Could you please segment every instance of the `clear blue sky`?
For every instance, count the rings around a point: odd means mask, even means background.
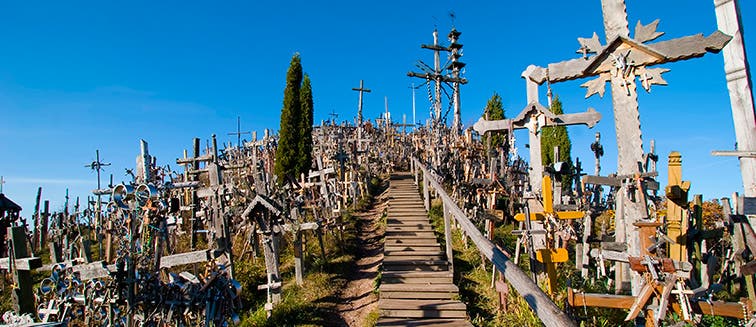
[[[66,186],[73,196],[86,197],[95,185],[95,174],[83,166],[92,161],[98,148],[104,161],[113,163],[104,173],[123,181],[125,168],[133,168],[141,137],[147,141],[159,164],[177,168],[175,162],[194,137],[209,138],[214,132],[224,141],[236,140],[226,134],[236,129],[236,116],[241,116],[243,130],[277,129],[286,71],[292,54],[301,52],[304,69],[313,79],[316,123],[335,110],[341,120],[354,118],[358,94],[350,90],[362,79],[373,92],[365,97],[365,117],[376,118],[383,110],[386,95],[393,118],[411,114],[410,78],[405,76],[418,58],[432,63],[431,51],[420,49],[420,43],[429,43],[435,25],[444,37],[451,26],[450,9],[456,13],[455,25],[462,33],[468,83],[462,90],[463,123],[470,125],[480,116],[486,101],[495,90],[502,95],[508,116],[515,116],[525,104],[524,83],[519,74],[530,64],[542,65],[576,57],[577,37],[589,37],[596,30],[603,41],[600,1],[507,1],[468,2],[448,1],[331,1],[326,5],[310,1],[204,2],[196,1],[130,1],[125,4],[99,1],[34,2],[7,1],[0,3],[0,132],[0,173],[6,180],[5,193],[24,207],[23,216],[31,216],[36,187],[43,186],[43,198],[51,200],[54,210],[61,208]],[[693,191],[708,198],[721,197],[742,189],[737,159],[710,157],[710,150],[733,149],[735,141],[721,55],[708,55],[704,58],[664,65],[672,70],[663,76],[670,84],[640,95],[640,113],[646,150],[649,139],[656,139],[662,185],[666,184],[666,159],[670,150],[682,151],[684,178],[692,181]],[[659,17],[664,39],[717,30],[712,0],[629,1],[628,10],[631,29],[639,19],[646,24]],[[589,147],[595,131],[602,132],[606,152],[603,173],[616,170],[616,154],[610,96],[585,100],[580,81],[554,85],[553,91],[562,98],[567,113],[594,107],[605,117],[593,131],[581,126],[570,127],[574,157],[580,157],[587,168],[594,165]],[[756,29],[756,3],[741,0],[746,32]],[[422,89],[418,94],[418,120],[427,118],[428,97]],[[756,53],[756,39],[745,34],[749,54]],[[526,154],[526,134],[518,134],[519,153]]]

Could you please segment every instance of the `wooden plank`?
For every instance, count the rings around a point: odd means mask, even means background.
[[[456,285],[452,284],[430,285],[397,284],[384,284],[379,287],[381,292],[414,292],[437,293],[457,293],[459,289]]]
[[[211,259],[209,250],[200,250],[196,251],[172,255],[162,257],[160,261],[160,268],[168,268],[176,266],[183,265],[206,262]]]
[[[453,300],[429,300],[427,299],[423,300],[401,299],[383,299],[378,301],[378,308],[383,309],[417,310],[459,310],[466,311],[466,304]]]
[[[429,310],[393,309],[381,309],[381,316],[384,317],[416,318],[466,318],[466,312],[464,311]]]
[[[33,257],[29,258],[17,259],[13,262],[15,263],[15,268],[19,270],[28,271],[34,269],[41,268],[42,266],[41,258],[37,257]],[[5,270],[10,270],[9,263],[9,258],[0,258],[0,269]]]
[[[568,288],[568,295],[567,299],[570,306],[577,307],[596,307],[622,309],[629,309],[633,304],[635,300],[634,296],[607,294],[585,293],[576,293],[572,288]]]
[[[380,318],[375,326],[380,327],[391,327],[395,326],[414,327],[424,326],[445,327],[469,327],[474,326],[465,320],[461,319],[448,318],[426,319],[404,318]]]

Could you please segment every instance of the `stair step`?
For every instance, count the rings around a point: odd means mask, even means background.
[[[416,318],[395,318],[381,318],[376,322],[376,327],[392,327],[396,326],[417,327],[424,327],[428,326],[441,327],[472,327],[473,325],[467,321],[462,319],[446,318],[420,319]]]
[[[384,250],[384,254],[390,252],[432,252],[436,251],[441,252],[439,244],[431,244],[427,245],[415,245],[411,246],[403,245],[405,246],[393,245],[385,245]]]
[[[395,256],[395,257],[418,256],[442,256],[445,254],[437,248],[435,251],[431,250],[421,251],[409,251],[405,250],[399,251],[384,251],[384,257]]]
[[[466,311],[466,305],[458,300],[432,300],[426,299],[422,300],[400,299],[382,299],[377,303],[380,310],[427,310],[450,311]]]
[[[423,285],[412,284],[381,284],[379,289],[381,293],[386,292],[399,292],[412,293],[416,292],[423,293],[458,293],[458,287],[453,284]]]
[[[388,263],[391,264],[402,262],[403,263],[409,261],[417,262],[430,261],[445,261],[441,255],[429,256],[431,255],[387,255],[389,256],[384,255],[384,265]]]

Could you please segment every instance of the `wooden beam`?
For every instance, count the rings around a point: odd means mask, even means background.
[[[584,306],[589,307],[597,307],[621,309],[629,309],[633,304],[635,300],[634,296],[607,294],[585,293],[576,293],[572,288],[568,288],[568,294],[567,299],[570,306],[576,307],[580,307]]]
[[[15,265],[15,269],[26,271],[42,267],[41,258],[37,257],[30,257],[32,258],[17,259],[14,261]],[[9,258],[0,258],[0,269],[5,270],[10,270],[9,263]]]
[[[200,250],[196,251],[172,255],[162,257],[160,261],[160,268],[168,268],[181,265],[184,265],[209,261],[211,258],[209,250]]]

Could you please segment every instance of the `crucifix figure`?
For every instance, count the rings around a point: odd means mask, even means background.
[[[653,84],[667,85],[661,74],[669,70],[664,68],[647,68],[655,65],[703,56],[708,52],[719,52],[731,38],[718,30],[706,37],[700,34],[652,43],[648,43],[664,34],[657,31],[658,20],[646,25],[636,24],[633,37],[631,39],[624,0],[601,0],[606,38],[607,43],[602,46],[596,33],[590,38],[577,38],[581,46],[577,53],[582,53],[582,57],[561,62],[549,64],[546,68],[530,66],[526,78],[540,85],[545,82],[552,84],[565,81],[595,76],[595,78],[581,85],[587,89],[586,97],[597,94],[604,96],[606,83],[610,81],[618,149],[617,172],[620,176],[640,173],[643,154],[638,106],[636,83],[639,82],[648,92]],[[628,243],[628,254],[636,256],[640,254],[638,232],[633,224],[643,217],[648,217],[646,203],[634,199],[642,199],[631,192],[634,187],[632,181],[622,182],[622,189],[619,193],[616,214],[616,241]],[[617,274],[617,287],[623,287],[622,282],[628,281],[629,271],[626,265],[620,265]],[[637,275],[631,282],[633,294],[637,294],[642,283]]]

